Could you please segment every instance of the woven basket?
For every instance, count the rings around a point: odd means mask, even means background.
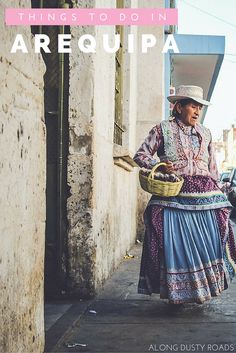
[[[158,168],[163,165],[166,165],[166,163],[158,163],[160,164],[156,164],[150,172],[148,176],[146,176],[142,174],[142,170],[139,171],[139,179],[142,189],[154,195],[167,197],[172,196],[177,196],[179,193],[182,187],[184,180],[182,177],[179,177],[180,181],[178,182],[172,182],[168,181],[156,180],[154,178],[154,173],[157,169]]]

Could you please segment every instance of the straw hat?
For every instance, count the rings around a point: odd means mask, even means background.
[[[166,98],[172,103],[174,103],[180,100],[189,98],[203,105],[209,106],[211,104],[210,102],[203,99],[203,90],[202,88],[198,86],[188,85],[180,85],[176,90],[176,91],[175,95],[171,95]]]

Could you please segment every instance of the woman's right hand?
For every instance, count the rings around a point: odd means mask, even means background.
[[[158,168],[162,173],[169,174],[173,173],[174,171],[173,163],[170,161],[165,161],[166,165],[162,166],[159,167],[161,168]]]

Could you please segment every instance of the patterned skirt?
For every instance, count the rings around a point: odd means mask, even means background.
[[[236,245],[232,226],[229,219],[230,205],[225,196],[219,189],[214,180],[205,176],[184,176],[185,182],[180,194],[176,197],[165,198],[153,196],[150,201],[144,213],[144,219],[146,228],[144,240],[138,288],[138,293],[145,294],[160,293],[160,298],[166,299],[175,304],[191,302],[201,303],[219,294],[228,287],[229,283],[235,275],[236,253]]]

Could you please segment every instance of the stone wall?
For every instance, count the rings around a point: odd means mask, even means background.
[[[114,123],[115,65],[115,54],[108,54],[102,47],[101,37],[104,32],[114,36],[114,26],[100,26],[95,27],[71,28],[75,48],[79,36],[86,32],[95,36],[97,40],[97,53],[92,55],[85,54],[75,49],[70,57],[70,78],[69,119],[70,141],[68,164],[68,181],[71,195],[68,200],[68,215],[69,227],[68,238],[69,260],[69,288],[72,295],[92,296],[119,263],[122,257],[134,242],[136,237],[136,219],[137,185],[136,174],[131,167],[129,171],[116,164],[114,159],[116,147],[113,142]],[[129,70],[128,68],[130,60],[126,59],[127,80],[125,84],[126,89],[125,94],[132,97],[132,104],[129,99],[125,105],[125,119],[126,130],[124,138],[125,144],[122,149],[123,154],[127,148],[133,153],[135,148],[136,94],[136,88],[131,92],[133,85],[128,82],[132,76],[135,83],[136,71],[136,66]],[[79,3],[81,7],[87,6],[94,7],[115,7],[115,0],[105,1],[99,0]]]
[[[1,170],[0,178],[1,188],[0,198],[1,210],[0,285],[1,298],[0,347],[0,352],[22,353],[36,353],[43,352],[44,338],[43,295],[44,232],[45,228],[45,128],[43,120],[43,81],[44,67],[41,57],[33,53],[31,39],[30,28],[4,27],[4,7],[30,7],[30,1],[0,1],[0,71],[1,91],[0,102],[1,112],[0,135]],[[9,54],[16,33],[22,33],[27,40],[27,45],[32,53],[26,54]]]
[[[93,163],[94,152],[93,143],[94,125],[93,127],[94,115],[94,59],[91,54],[80,52],[77,45],[78,39],[81,35],[88,33],[94,36],[94,27],[71,27],[72,41],[72,53],[70,56],[70,64],[69,73],[70,77],[69,98],[69,144],[68,167],[68,185],[70,189],[70,196],[67,201],[68,231],[68,265],[69,279],[68,286],[69,290],[72,295],[87,296],[93,295],[94,291],[95,262],[96,252],[96,243],[93,232],[93,180],[94,176]],[[88,3],[92,8],[95,2],[91,1]],[[88,1],[84,1],[81,7],[85,7]]]

